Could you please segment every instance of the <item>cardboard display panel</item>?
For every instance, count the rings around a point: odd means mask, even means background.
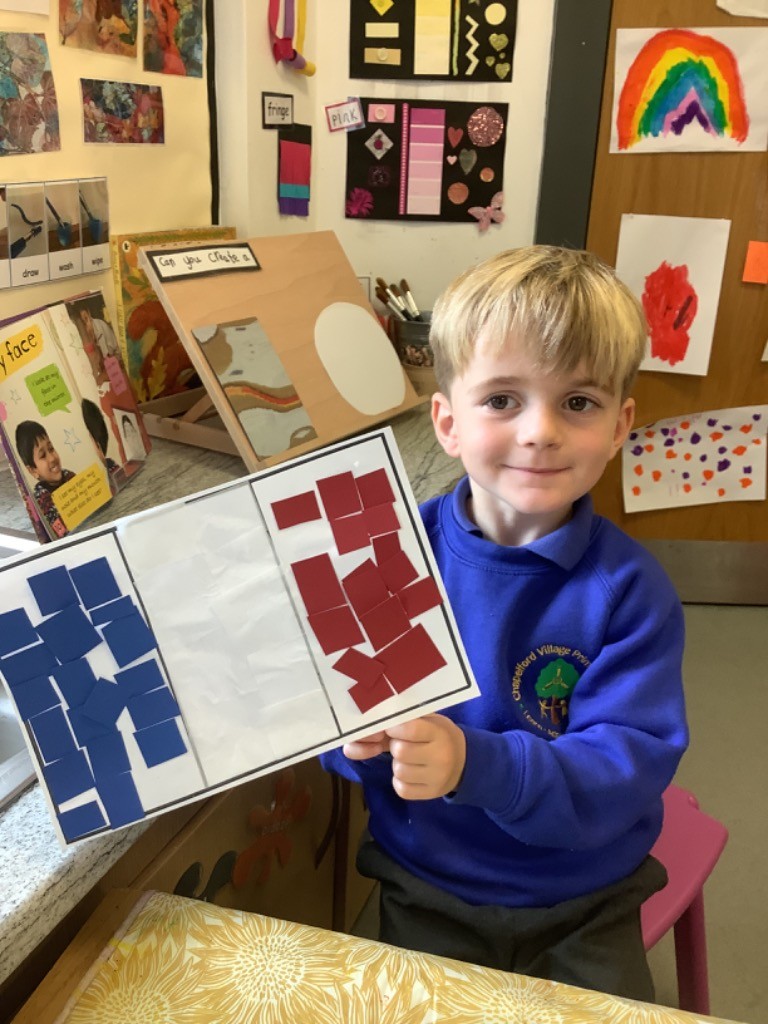
[[[379,423],[422,402],[404,372],[395,351],[368,302],[333,231],[233,241],[224,254],[211,248],[147,247],[141,250],[140,262],[179,335],[220,419],[251,472],[319,447]],[[249,266],[236,262],[246,251]]]

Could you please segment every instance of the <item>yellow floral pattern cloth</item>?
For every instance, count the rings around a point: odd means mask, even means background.
[[[621,999],[556,983],[492,970],[293,923],[161,893],[148,893],[141,900],[76,990],[57,1024],[290,1024],[524,1024],[695,1024],[704,1018],[668,1008]]]

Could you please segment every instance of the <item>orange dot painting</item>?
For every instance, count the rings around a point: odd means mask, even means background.
[[[711,480],[714,476],[714,472],[710,470],[704,470],[703,475],[704,479],[707,480]]]
[[[745,489],[753,485],[753,480],[747,477],[740,480],[741,487]]]
[[[644,468],[640,465],[636,465],[634,468],[634,473],[638,476],[642,476],[644,472]]]
[[[733,449],[733,454],[739,456],[743,455],[747,451],[747,447],[743,445],[739,445]]]
[[[661,479],[662,475],[661,471],[655,469],[652,473],[652,479],[655,481],[653,482],[657,482]]]

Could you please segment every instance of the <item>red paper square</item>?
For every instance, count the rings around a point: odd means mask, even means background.
[[[357,649],[349,648],[338,661],[334,663],[333,668],[360,683],[370,687],[382,676],[383,669],[382,665],[372,658]]]
[[[390,504],[374,506],[370,508],[366,508],[363,514],[366,520],[369,535],[372,537],[400,530],[400,524],[393,505]]]
[[[412,619],[426,611],[442,604],[442,595],[433,577],[428,576],[411,584],[397,594],[409,618]]]
[[[343,554],[363,548],[368,547],[370,542],[366,520],[361,512],[350,516],[330,520],[330,524],[339,554]]]
[[[362,633],[351,609],[347,605],[308,616],[308,621],[324,653],[330,654],[362,642],[364,638]]]
[[[418,578],[418,572],[402,549],[394,556],[380,563],[378,567],[382,577],[390,592],[397,593]]]
[[[279,144],[280,156],[279,181],[284,184],[310,185],[311,160],[311,147],[305,143],[300,143],[289,140],[281,139]]]
[[[389,599],[389,592],[377,568],[369,558],[342,580],[342,586],[351,605],[359,617]]]
[[[422,625],[417,625],[377,654],[377,660],[384,665],[386,676],[390,683],[399,693],[430,675],[446,664],[445,660],[427,632]]]
[[[410,622],[398,598],[394,596],[360,617],[360,621],[373,647],[377,651],[407,631],[410,627]]]
[[[366,685],[362,683],[358,683],[351,687],[348,692],[361,712],[366,712],[395,694],[382,674],[373,685]]]
[[[349,471],[319,480],[317,486],[326,515],[330,519],[335,519],[361,511],[361,502],[353,474]]]
[[[374,537],[372,542],[377,565],[389,558],[393,557],[400,549],[399,533],[395,532]]]
[[[356,477],[356,483],[364,508],[368,508],[383,504],[395,502],[395,496],[386,471],[384,468]]]
[[[320,612],[346,604],[344,594],[330,558],[326,553],[292,563],[291,567],[307,611],[310,614]]]
[[[282,530],[297,525],[316,520],[321,518],[321,512],[315,495],[312,490],[272,503],[272,508],[278,528]]]

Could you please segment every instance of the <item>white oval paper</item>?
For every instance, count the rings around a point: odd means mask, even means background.
[[[324,308],[316,320],[314,332],[317,353],[332,382],[343,398],[359,412],[366,415],[378,414],[401,404],[405,396],[405,382],[404,373],[396,353],[385,332],[372,315],[356,304],[344,302],[336,302]]]

